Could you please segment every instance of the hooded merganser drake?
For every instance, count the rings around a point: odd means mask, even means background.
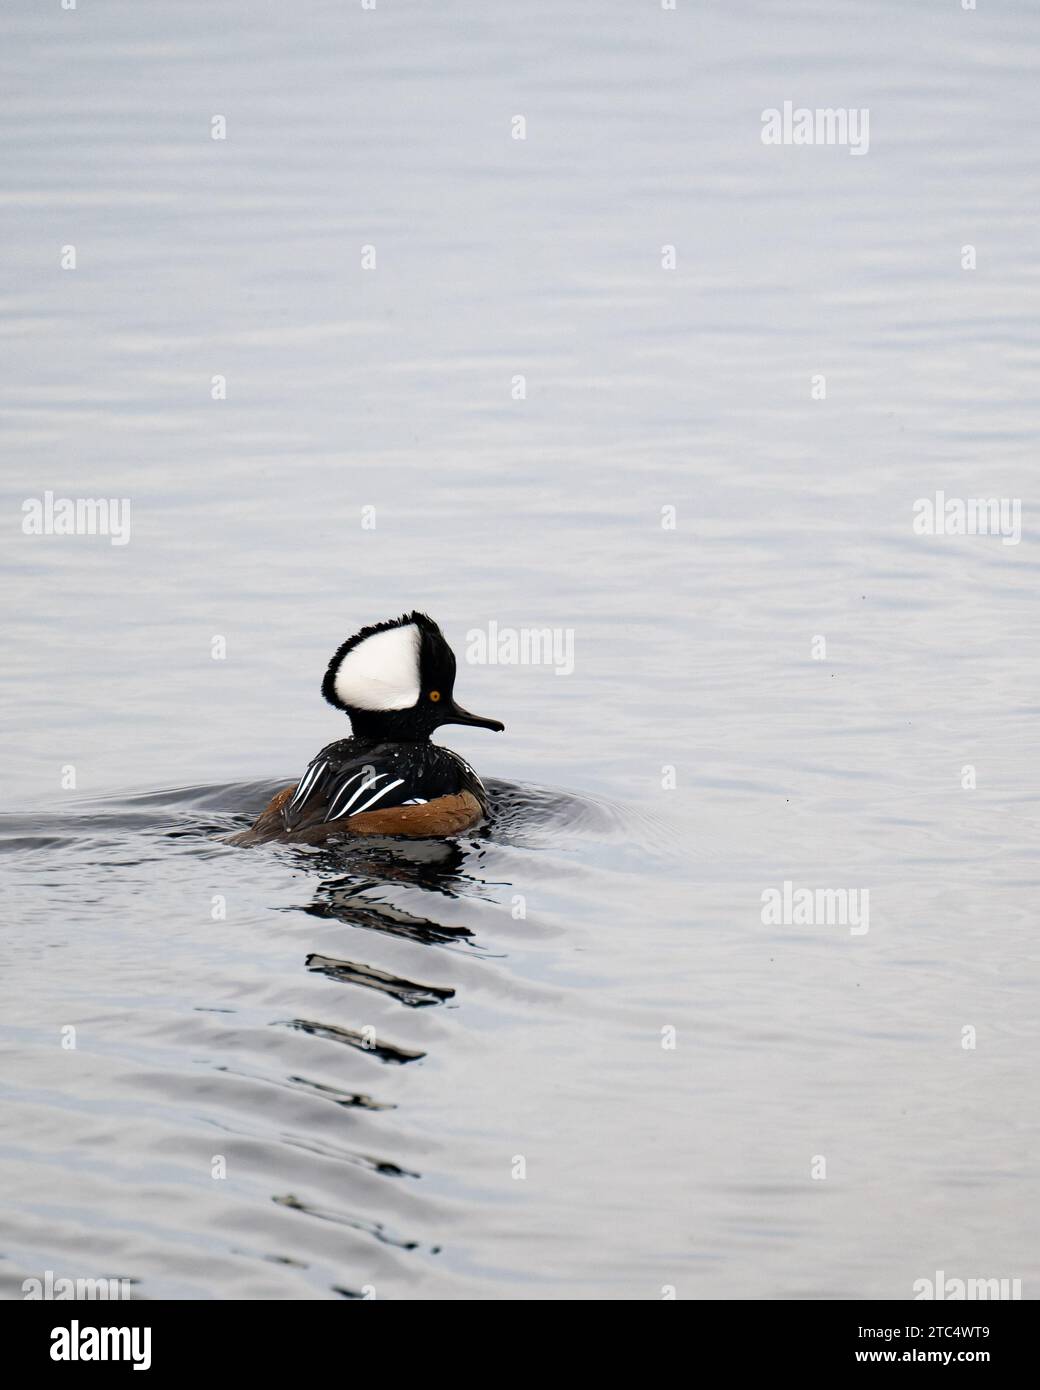
[[[487,792],[474,771],[458,754],[430,742],[430,734],[441,725],[458,724],[504,731],[502,722],[472,715],[453,701],[456,658],[436,623],[424,613],[415,612],[365,628],[344,642],[333,655],[321,687],[325,700],[349,714],[353,736],[328,744],[310,763],[299,783],[278,792],[251,828],[231,838],[229,844],[249,845],[271,841],[317,844],[339,833],[438,839],[473,828],[487,815]]]

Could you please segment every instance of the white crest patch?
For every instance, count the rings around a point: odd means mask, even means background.
[[[420,631],[416,624],[412,623],[373,634],[349,651],[342,660],[335,674],[334,687],[337,697],[346,705],[369,711],[385,711],[409,708],[418,702],[420,691],[419,653],[420,647]]]

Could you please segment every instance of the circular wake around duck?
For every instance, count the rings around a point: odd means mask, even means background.
[[[118,794],[102,798],[78,798],[61,813],[6,815],[0,821],[0,850],[30,850],[93,840],[102,843],[129,832],[164,833],[174,838],[205,841],[217,850],[226,836],[250,824],[255,815],[290,779],[283,779],[201,785]],[[606,798],[574,793],[559,788],[487,778],[489,817],[480,827],[445,841],[416,839],[408,848],[409,859],[435,862],[445,857],[444,845],[491,843],[505,846],[561,848],[580,842],[624,843],[648,851],[664,849],[671,838],[668,828],[652,816]],[[401,852],[405,842],[389,840]]]

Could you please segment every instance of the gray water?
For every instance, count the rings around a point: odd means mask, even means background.
[[[1027,1298],[1037,1287],[1036,606],[1038,12],[1031,3],[691,3],[415,4],[81,1],[75,12],[14,0],[0,20],[5,122],[0,145],[5,767],[0,1288],[17,1299],[27,1277],[125,1277],[142,1298],[790,1298],[909,1298],[919,1278],[1019,1278]],[[507,732],[444,731],[491,785],[493,822],[449,845],[237,850],[221,843],[346,726],[317,689],[330,653],[355,628],[419,605],[435,616],[460,655],[458,698]],[[1021,500],[1022,540],[913,534],[913,503],[937,493]],[[765,146],[761,112],[784,104],[870,109],[869,148]],[[490,624],[574,631],[574,670],[466,662],[467,634]],[[24,534],[23,502],[56,497],[131,499],[131,538]],[[784,885],[869,892],[869,926],[763,923],[763,893]]]

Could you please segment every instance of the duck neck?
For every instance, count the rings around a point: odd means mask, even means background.
[[[355,738],[367,743],[407,742],[424,743],[429,742],[429,731],[417,725],[413,709],[412,710],[372,712],[359,710],[350,710],[350,717],[352,732]]]

